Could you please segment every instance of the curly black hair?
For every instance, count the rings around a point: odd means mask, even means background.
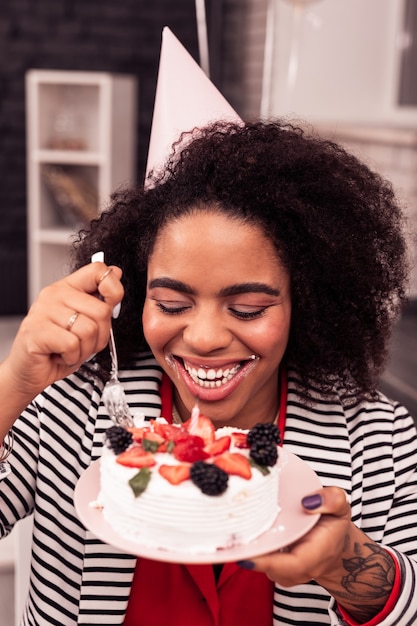
[[[273,120],[240,124],[219,122],[182,137],[176,145],[163,170],[149,175],[145,188],[120,190],[113,195],[109,209],[82,231],[75,245],[75,268],[89,262],[92,252],[104,249],[107,263],[122,267],[125,298],[115,330],[122,362],[128,363],[134,353],[146,347],[141,325],[141,316],[146,290],[147,263],[158,234],[165,223],[186,213],[209,208],[259,226],[272,241],[291,278],[292,320],[286,359],[295,367],[306,386],[313,385],[327,395],[336,384],[343,393],[372,398],[380,372],[386,361],[388,344],[393,324],[406,298],[408,266],[402,212],[391,185],[340,146],[281,120]]]

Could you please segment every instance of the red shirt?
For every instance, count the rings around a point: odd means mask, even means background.
[[[233,563],[228,563],[223,566],[217,585],[212,565],[182,565],[159,562],[138,558],[124,626],[237,626],[272,626],[272,609],[274,585],[264,574],[242,569]]]

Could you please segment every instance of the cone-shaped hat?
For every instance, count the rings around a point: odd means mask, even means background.
[[[182,132],[204,126],[217,120],[234,121],[242,121],[238,115],[175,36],[169,28],[165,27],[162,34],[162,43],[156,93],[147,163],[146,174],[152,169],[160,169],[164,164],[171,150],[172,144],[179,139]]]

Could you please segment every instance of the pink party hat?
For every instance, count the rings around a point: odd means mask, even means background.
[[[241,119],[168,27],[164,27],[162,35],[162,43],[155,100],[146,172],[148,174],[152,168],[156,170],[162,168],[171,150],[173,143],[178,140],[182,132],[192,130],[206,125],[217,120],[234,121],[241,122]]]

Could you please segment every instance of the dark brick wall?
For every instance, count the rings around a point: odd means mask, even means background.
[[[137,76],[139,87],[137,136],[138,140],[138,181],[142,178],[145,167],[159,58],[162,28],[168,25],[193,56],[198,60],[198,41],[194,0],[0,0],[0,282],[1,288],[0,315],[24,314],[27,306],[26,263],[26,212],[25,73],[30,68],[96,71],[133,74]],[[258,116],[261,87],[265,23],[267,0],[205,0],[208,26],[211,78],[242,117],[251,118]]]
[[[24,86],[25,72],[31,68],[105,71],[137,75],[139,83],[138,122],[138,179],[142,176],[145,165],[155,89],[162,29],[165,25],[169,26],[196,59],[198,51],[194,0],[0,0],[0,282],[1,286],[0,315],[20,314],[26,310],[26,187],[25,100]]]

